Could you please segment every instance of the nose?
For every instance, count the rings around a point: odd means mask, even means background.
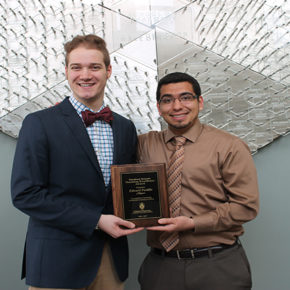
[[[90,79],[91,77],[90,71],[86,68],[83,68],[81,72],[80,78],[83,79]]]
[[[172,107],[174,110],[180,110],[178,109],[182,108],[182,104],[178,98],[174,98],[173,102]]]

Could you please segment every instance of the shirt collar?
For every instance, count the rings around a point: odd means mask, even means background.
[[[203,128],[203,126],[200,122],[199,119],[197,119],[194,125],[187,131],[183,134],[181,135],[184,137],[188,140],[194,143],[197,140],[201,133]],[[171,128],[168,128],[165,132],[165,142],[167,143],[171,141],[171,140],[174,136],[178,136],[169,129]]]
[[[88,107],[77,100],[74,96],[70,96],[69,100],[70,100],[71,103],[79,115],[81,115],[81,112],[86,110],[90,110],[90,111],[94,112],[93,110]],[[101,111],[105,106],[104,102],[101,107],[97,112]]]

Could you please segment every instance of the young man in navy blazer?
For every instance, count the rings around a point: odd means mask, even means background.
[[[13,166],[11,186],[13,204],[20,210],[29,216],[29,221],[26,239],[22,274],[22,278],[26,277],[26,282],[30,290],[41,289],[102,289],[111,290],[123,289],[125,280],[128,275],[128,247],[126,235],[141,231],[133,223],[121,219],[113,215],[113,210],[110,177],[110,165],[115,164],[125,164],[135,162],[135,155],[137,139],[135,126],[132,122],[113,112],[104,105],[104,91],[106,83],[112,72],[109,55],[104,40],[94,35],[78,36],[65,44],[66,58],[66,77],[74,95],[64,99],[61,103],[53,107],[30,114],[25,118],[19,137]],[[97,116],[92,112],[101,112]]]

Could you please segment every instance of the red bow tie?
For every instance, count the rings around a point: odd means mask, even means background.
[[[109,107],[106,107],[97,113],[87,110],[81,112],[83,120],[87,128],[89,126],[97,120],[102,120],[110,124],[113,119],[112,111],[111,111]]]

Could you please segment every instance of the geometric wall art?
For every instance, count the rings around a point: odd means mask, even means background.
[[[247,143],[253,153],[282,135],[287,134],[290,130],[290,2],[282,0],[273,1],[267,0],[261,1],[247,0],[231,1],[223,0],[201,1],[169,0],[134,0],[113,1],[74,0],[58,1],[30,0],[1,0],[0,8],[0,131],[17,138],[23,119],[28,113],[52,106],[71,93],[64,74],[64,58],[63,45],[75,35],[93,33],[105,38],[110,53],[113,72],[105,91],[105,101],[112,109],[129,118],[134,122],[139,133],[163,129],[164,123],[160,120],[156,106],[155,93],[158,79],[168,73],[176,71],[187,72],[196,78],[200,83],[205,103],[205,107],[200,116],[201,121],[237,135]]]

